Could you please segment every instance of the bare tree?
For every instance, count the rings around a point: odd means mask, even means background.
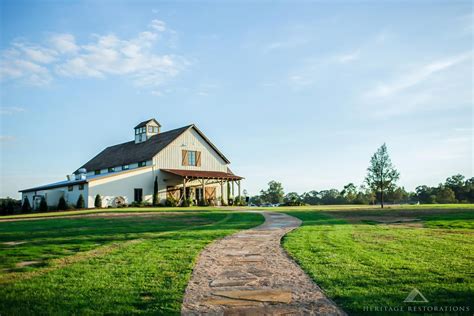
[[[367,169],[368,173],[365,180],[368,185],[375,193],[380,192],[381,208],[385,207],[384,206],[384,196],[385,192],[389,190],[394,188],[396,182],[399,178],[399,173],[394,167],[388,154],[387,148],[385,142],[376,152],[371,159],[369,168]]]

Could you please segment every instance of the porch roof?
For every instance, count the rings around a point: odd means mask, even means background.
[[[232,173],[225,172],[211,171],[192,170],[172,169],[161,169],[162,171],[183,177],[194,179],[204,178],[207,179],[211,179],[234,180],[240,180],[245,178],[236,175]]]

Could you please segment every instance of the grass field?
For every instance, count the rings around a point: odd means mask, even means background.
[[[472,205],[454,208],[447,206],[380,209],[328,208],[321,211],[310,211],[306,207],[283,211],[304,220],[303,226],[286,236],[283,241],[283,246],[334,301],[350,314],[356,315],[375,314],[389,314],[391,309],[397,309],[407,313],[409,309],[417,308],[419,312],[435,307],[458,306],[470,311],[464,314],[470,315],[474,309],[474,276],[472,266],[474,259],[474,209]],[[405,299],[413,288],[418,289],[429,302],[425,303],[404,303]],[[454,314],[448,309],[446,314]],[[372,312],[378,308],[380,312]]]
[[[129,217],[93,217],[21,221],[0,223],[0,315],[54,314],[163,314],[168,315],[179,314],[182,299],[196,256],[210,242],[238,230],[255,226],[263,222],[263,217],[258,214],[216,211],[210,212],[173,214],[159,213]]]

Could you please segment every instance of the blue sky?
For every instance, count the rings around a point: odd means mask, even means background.
[[[303,191],[339,188],[350,182],[362,184],[370,157],[381,144],[386,142],[394,163],[401,173],[399,184],[411,190],[419,184],[436,185],[455,173],[473,176],[473,46],[473,9],[470,1],[414,2],[282,2],[253,4],[247,1],[227,3],[203,2],[154,3],[150,2],[105,1],[51,2],[1,1],[0,128],[1,179],[0,196],[18,196],[18,189],[60,180],[107,146],[131,140],[136,123],[154,116],[167,131],[194,122],[230,158],[232,171],[247,178],[244,187],[253,195],[273,179],[283,182],[286,191]]]

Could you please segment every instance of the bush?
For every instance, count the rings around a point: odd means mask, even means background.
[[[84,209],[85,207],[85,202],[82,194],[81,194],[78,199],[76,204],[76,208],[79,209]]]
[[[43,197],[42,197],[40,202],[39,209],[40,212],[47,212],[48,210],[48,206],[45,198]],[[65,204],[65,201],[64,202]]]
[[[157,177],[155,177],[154,184],[153,192],[152,205],[154,206],[158,206],[160,204],[158,192],[158,182]]]
[[[1,215],[9,215],[14,214],[15,210],[20,208],[21,206],[21,201],[19,201],[8,197],[4,199],[0,199],[0,211]]]
[[[67,210],[68,208],[68,206],[64,198],[65,197],[60,197],[57,207],[58,210]],[[41,206],[40,207],[41,209]]]
[[[94,205],[97,208],[102,208],[102,199],[100,195],[98,193],[95,198]]]
[[[30,212],[32,209],[28,198],[25,198],[21,209],[23,213],[24,212]]]
[[[185,207],[189,207],[193,205],[193,201],[189,198],[185,198],[187,199],[184,199],[181,206]]]
[[[168,196],[165,202],[165,206],[170,207],[176,207],[178,205],[178,201],[173,197],[172,196]]]

